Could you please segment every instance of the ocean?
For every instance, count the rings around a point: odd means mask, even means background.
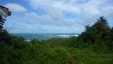
[[[34,38],[41,40],[45,40],[53,38],[59,38],[57,37],[64,38],[68,38],[74,36],[78,36],[80,34],[74,33],[65,34],[67,33],[61,33],[49,34],[41,34],[37,33],[39,34],[29,33],[12,33],[12,35],[24,37],[25,39],[29,41],[30,40]]]

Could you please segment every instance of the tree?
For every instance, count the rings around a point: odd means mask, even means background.
[[[11,13],[8,8],[4,7],[5,6],[0,6],[0,29],[2,29],[4,24],[6,20],[5,19],[6,17],[11,15]]]
[[[5,41],[5,42],[9,41],[10,37],[9,33],[4,29],[3,28],[4,22],[5,24],[6,18],[5,20],[6,17],[11,15],[11,13],[8,8],[4,7],[5,6],[0,6],[0,41]]]
[[[77,37],[80,39],[85,43],[89,43],[89,42],[93,44],[98,42],[101,41],[108,41],[109,37],[109,34],[110,28],[108,24],[106,19],[103,17],[99,17],[101,18],[97,19],[97,21],[94,25],[90,26],[86,26],[86,30],[80,35]]]
[[[2,16],[0,16],[0,29],[4,28],[3,27],[4,22],[5,24],[5,18],[4,20]]]

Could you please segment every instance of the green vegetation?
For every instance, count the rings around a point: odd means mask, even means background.
[[[14,36],[10,35],[7,31],[1,28],[0,31],[0,64],[113,64],[113,36],[113,28],[110,28],[108,24],[106,19],[104,17],[100,17],[94,25],[90,26],[86,26],[86,30],[77,37],[63,38],[55,38],[47,40],[43,40],[33,39],[30,41],[24,41],[26,40],[22,37]]]

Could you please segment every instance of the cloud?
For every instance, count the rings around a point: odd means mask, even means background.
[[[61,26],[61,27],[68,26],[68,27],[75,26],[76,28],[76,26],[80,27],[84,27],[84,23],[81,21],[84,21],[78,18],[73,19],[72,17],[72,19],[70,18],[71,19],[66,18],[63,16],[62,16],[59,18],[53,18],[52,16],[48,15],[44,14],[46,15],[41,15],[41,16],[34,12],[28,12],[30,13],[25,13],[23,18],[27,20],[26,22],[30,24],[37,24],[48,25]],[[25,21],[24,20],[24,22],[25,22]]]
[[[26,12],[27,10],[22,6],[18,4],[14,3],[8,3],[5,5],[3,5],[9,8],[13,13],[13,11],[16,12]]]
[[[78,33],[82,31],[83,31],[84,27],[85,26],[79,25],[80,23],[78,19],[78,23],[74,23],[76,22],[72,20],[68,21],[61,21],[63,22],[56,20],[58,21],[53,21],[53,20],[50,16],[46,15],[43,15],[41,16],[34,12],[29,12],[31,13],[26,13],[20,17],[16,16],[13,15],[13,16],[7,18],[7,23],[6,21],[5,27],[9,32],[14,33],[76,33],[74,32]],[[45,21],[46,20],[48,21]]]
[[[85,20],[89,21],[87,20],[91,21],[90,20],[89,18],[93,19],[93,20],[100,16],[105,16],[109,17],[113,12],[112,13],[113,9],[113,5],[112,5],[113,3],[111,3],[111,0],[27,0],[32,7],[32,8],[36,10],[36,9],[40,7],[41,8],[42,8],[46,11],[48,15],[52,17],[58,19],[62,19],[60,18],[66,19],[64,18],[63,17],[63,12],[70,12],[77,15],[79,17],[81,17],[81,19]]]
[[[31,7],[28,12],[24,7],[22,7],[26,10],[20,12],[24,12],[25,13],[20,16],[22,17],[15,15],[11,16],[10,19],[7,20],[10,21],[6,23],[5,28],[6,28],[12,32],[28,32],[35,33],[33,32],[40,33],[79,33],[83,31],[84,31],[84,26],[89,25],[87,24],[91,25],[97,21],[96,19],[101,16],[104,16],[109,19],[109,17],[113,18],[113,4],[112,0],[26,0],[26,1]],[[12,18],[13,20],[13,21],[11,20]],[[14,10],[15,6],[13,9]],[[28,6],[27,8],[29,8]],[[14,19],[15,17],[15,21]]]

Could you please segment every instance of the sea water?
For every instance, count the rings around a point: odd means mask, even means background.
[[[49,34],[51,33],[47,34],[41,34],[37,33],[39,34],[33,33],[13,33],[13,35],[24,37],[26,40],[30,40],[34,38],[38,39],[45,40],[53,38],[59,38],[57,37],[64,38],[68,38],[74,36],[78,36],[80,34],[74,33],[65,34],[67,33],[61,33]]]

